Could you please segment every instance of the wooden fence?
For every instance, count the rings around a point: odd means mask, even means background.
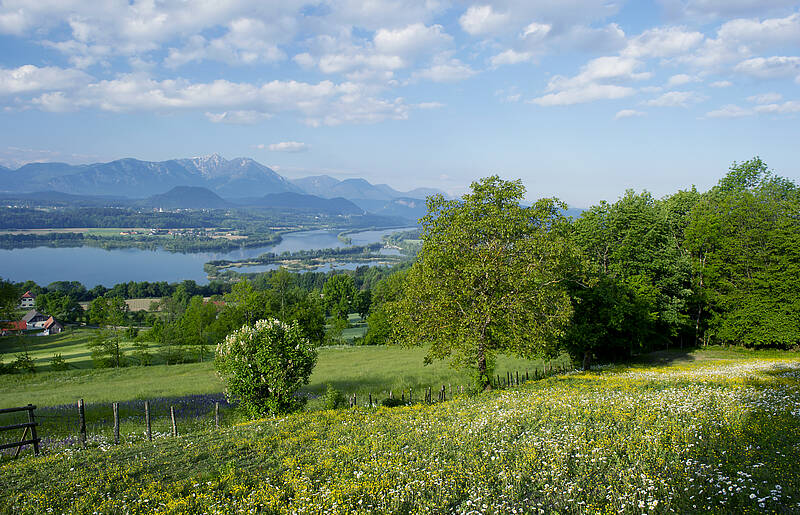
[[[425,403],[443,402],[453,398],[455,394],[464,394],[464,386],[443,385],[435,391],[432,387],[423,388],[421,397],[415,397],[413,389],[402,390],[398,399],[390,389],[388,393],[388,399],[379,402],[370,392],[364,400],[368,400],[367,406],[372,407],[382,404],[389,406],[413,404],[416,398]],[[21,441],[0,445],[0,450],[17,447],[14,458],[18,457],[23,446],[32,444],[35,454],[39,454],[40,439],[37,435],[34,411],[37,407],[29,404],[23,407],[0,409],[0,414],[24,411],[28,411],[28,422],[0,427],[0,432],[18,429],[24,429]],[[571,367],[550,364],[542,370],[506,372],[505,377],[498,375],[490,380],[491,388],[502,389],[517,386],[531,379],[538,380],[568,371]],[[86,449],[88,443],[84,400],[80,399],[77,403],[78,421],[78,433],[80,445]],[[120,444],[120,428],[119,403],[115,402],[111,405],[113,416],[113,440],[115,444]],[[145,433],[148,441],[152,441],[151,413],[149,401],[145,401],[142,415],[145,423]],[[178,428],[174,406],[170,406],[171,435],[178,436]],[[220,402],[214,402],[214,427],[220,429]],[[358,397],[354,394],[348,398],[350,408],[358,406]],[[433,391],[437,392],[436,401],[434,401]],[[29,431],[32,437],[26,440]]]
[[[11,408],[0,409],[0,414],[19,412],[23,411],[27,411],[28,415],[28,422],[4,426],[0,426],[0,432],[6,431],[10,431],[18,429],[24,429],[21,439],[17,442],[0,445],[0,450],[17,447],[14,458],[18,457],[23,446],[33,444],[34,454],[38,455],[40,438],[38,438],[36,428],[38,424],[35,420],[34,413],[36,406],[29,404],[26,406]],[[26,440],[29,431],[32,437]]]

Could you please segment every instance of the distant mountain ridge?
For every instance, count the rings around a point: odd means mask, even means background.
[[[50,190],[79,195],[110,195],[143,198],[159,194],[178,186],[204,187],[221,196],[231,198],[287,192],[303,193],[299,188],[269,168],[249,158],[238,158],[227,160],[215,153],[209,156],[187,159],[176,159],[158,162],[145,161],[129,158],[109,162],[83,165],[71,165],[64,163],[31,163],[14,170],[4,172],[0,189],[5,191],[24,192],[46,191]]]
[[[359,200],[380,200],[389,201],[400,198],[410,198],[424,200],[427,196],[435,194],[445,194],[442,190],[430,188],[417,188],[408,192],[400,192],[385,184],[374,185],[361,178],[355,178],[339,180],[327,175],[307,177],[290,181],[308,194],[319,196],[326,198],[343,197],[354,201]]]

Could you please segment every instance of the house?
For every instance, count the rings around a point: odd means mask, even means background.
[[[20,299],[20,303],[19,307],[23,309],[29,309],[35,307],[35,301],[36,295],[32,294],[30,291],[26,291]]]
[[[0,322],[0,336],[4,336],[12,334],[14,332],[21,332],[27,330],[27,323],[24,321],[10,321],[6,322]]]
[[[51,316],[45,321],[44,328],[44,335],[49,335],[61,333],[64,329],[62,325]]]
[[[22,319],[27,325],[27,329],[40,329],[44,328],[44,325],[48,318],[49,317],[40,313],[36,310],[32,309],[25,314]]]

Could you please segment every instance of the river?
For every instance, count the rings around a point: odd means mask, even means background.
[[[258,256],[266,252],[277,253],[329,248],[336,248],[348,246],[337,238],[339,230],[312,230],[285,234],[278,245],[244,248],[226,252],[173,253],[162,250],[118,249],[108,250],[91,247],[70,247],[62,248],[40,247],[8,250],[0,248],[0,278],[17,282],[32,280],[41,285],[61,280],[82,282],[88,289],[98,284],[108,287],[118,283],[132,281],[159,281],[176,282],[189,279],[203,285],[208,282],[203,266],[206,262],[214,260],[239,260]],[[365,231],[349,234],[353,245],[363,245],[381,241],[383,235],[410,229],[401,228],[372,231]],[[351,263],[340,263],[336,268],[351,268]],[[250,267],[241,271],[256,272],[258,268]]]

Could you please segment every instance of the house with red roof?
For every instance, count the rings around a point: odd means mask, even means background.
[[[19,307],[23,309],[29,309],[35,307],[35,301],[36,295],[32,294],[30,291],[26,291],[20,298],[20,303]]]
[[[64,330],[63,326],[51,316],[45,321],[44,328],[44,335],[48,335],[57,334]]]

